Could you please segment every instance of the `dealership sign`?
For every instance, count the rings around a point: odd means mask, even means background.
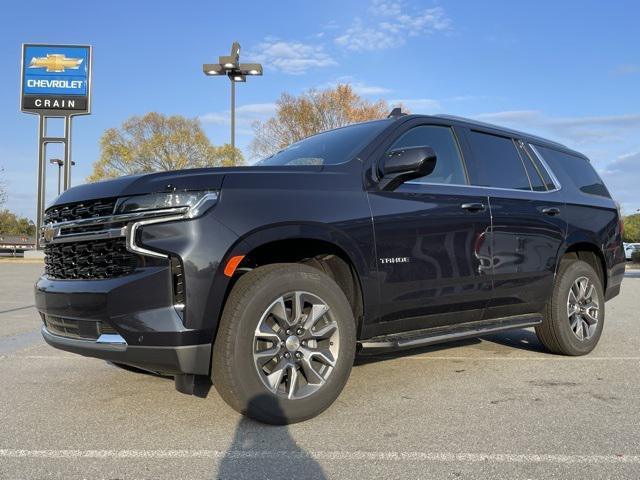
[[[90,112],[91,76],[91,47],[76,45],[52,45],[24,44],[22,55],[21,108],[23,112],[53,115],[67,115],[86,114]]]

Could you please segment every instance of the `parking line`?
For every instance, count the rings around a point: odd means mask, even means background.
[[[18,311],[34,308],[36,306],[34,305],[29,305],[25,306],[22,306],[8,309],[2,310],[0,311],[0,315],[3,314],[12,313]]]
[[[80,458],[93,459],[128,459],[132,458],[153,459],[168,459],[191,458],[214,459],[230,458],[237,459],[297,459],[312,458],[317,460],[382,461],[442,462],[446,463],[455,462],[478,463],[482,462],[505,463],[545,463],[568,464],[640,464],[640,455],[625,455],[621,454],[599,455],[544,454],[473,453],[429,452],[407,451],[403,452],[367,451],[340,451],[262,450],[233,450],[229,451],[211,450],[38,450],[0,449],[0,457],[5,458],[76,459]]]
[[[562,361],[566,362],[571,361],[575,362],[596,361],[596,362],[605,361],[640,361],[640,357],[636,356],[626,357],[595,357],[585,356],[581,357],[559,356],[550,355],[543,357],[498,357],[486,356],[482,357],[452,356],[414,356],[398,357],[398,359],[417,360],[443,360],[466,361],[530,361]]]

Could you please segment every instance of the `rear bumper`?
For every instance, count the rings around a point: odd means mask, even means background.
[[[186,373],[202,375],[209,375],[209,361],[211,357],[211,344],[205,344],[174,346],[129,346],[120,335],[110,335],[102,340],[89,340],[70,338],[53,334],[43,325],[42,332],[44,340],[53,347],[69,352],[139,367],[151,371],[172,374],[179,374]]]

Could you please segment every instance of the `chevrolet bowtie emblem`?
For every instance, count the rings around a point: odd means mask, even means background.
[[[41,229],[41,238],[47,243],[51,242],[59,233],[59,229],[58,228],[46,226]]]
[[[63,72],[67,69],[77,70],[84,59],[80,58],[68,58],[63,54],[47,54],[46,57],[32,57],[31,61],[28,68],[46,68],[46,72]]]

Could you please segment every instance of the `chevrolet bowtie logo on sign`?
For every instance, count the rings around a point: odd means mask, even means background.
[[[63,72],[67,69],[71,69],[76,70],[80,68],[80,66],[84,59],[82,58],[68,58],[63,54],[49,54],[45,57],[32,57],[28,68],[45,68],[47,72]]]
[[[33,113],[58,114],[78,114],[89,113],[91,50],[91,46],[51,45],[23,45],[23,54],[21,109],[26,112]]]

